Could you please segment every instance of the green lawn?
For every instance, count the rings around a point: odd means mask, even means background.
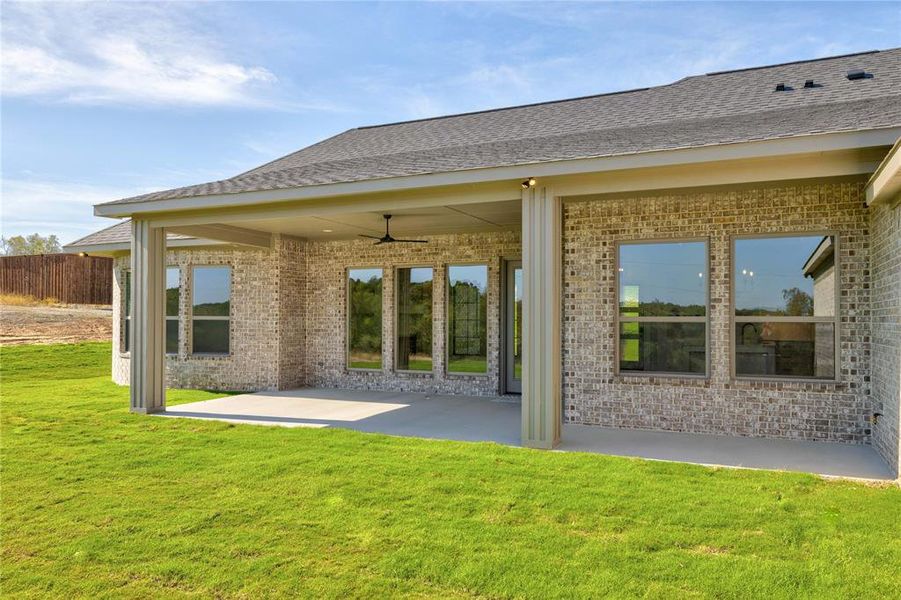
[[[215,597],[226,598],[285,597],[504,597],[801,598],[898,598],[901,591],[901,491],[794,474],[729,470],[581,454],[532,451],[495,445],[405,439],[332,429],[291,429],[129,415],[126,389],[108,382],[110,345],[10,347],[2,350],[2,591],[4,597]],[[210,392],[171,392],[170,403],[210,397]]]
[[[453,358],[448,360],[447,371],[454,373],[487,373],[487,359],[483,357],[466,357],[462,358]]]
[[[382,365],[380,360],[369,361],[359,360],[352,360],[350,363],[350,368],[357,369],[364,369],[381,370]]]

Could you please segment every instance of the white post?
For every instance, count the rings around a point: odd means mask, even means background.
[[[522,246],[524,291],[523,304],[523,375],[522,398],[522,444],[529,447],[551,449],[559,443],[562,429],[561,368],[562,244],[562,203],[549,188],[535,186],[522,191]]]
[[[130,408],[132,412],[145,414],[165,410],[165,350],[164,317],[165,295],[165,257],[166,247],[165,230],[152,227],[146,221],[132,220],[131,271],[132,290],[131,295],[130,372],[131,376],[130,397]]]

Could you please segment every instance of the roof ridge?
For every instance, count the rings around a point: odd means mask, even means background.
[[[549,134],[534,136],[519,137],[502,140],[485,141],[472,144],[445,147],[444,150],[453,150],[482,148],[500,144],[515,143],[530,140],[539,140],[562,139],[599,134],[619,133],[634,130],[651,130],[660,127],[661,123],[643,123],[632,125],[619,125],[615,127],[586,129],[575,132]],[[778,107],[735,114],[692,118],[666,122],[667,125],[695,125],[699,123],[728,122],[740,117],[766,119],[778,114],[797,110],[797,107]],[[283,173],[297,172],[314,167],[320,167],[334,165],[343,165],[369,160],[370,156],[331,159],[313,163],[288,167],[276,172]],[[845,105],[857,104],[895,97],[890,95],[864,99],[840,100],[805,107],[805,111],[811,111]],[[375,155],[379,158],[387,158],[411,155],[416,155],[422,151],[405,149],[403,150]],[[237,176],[231,179],[238,179],[243,176]]]
[[[419,122],[434,121],[465,116],[498,112],[545,105],[558,104],[608,96],[632,93],[667,87],[671,86],[690,79],[712,76],[730,73],[758,70],[783,66],[831,60],[877,53],[900,49],[898,48],[890,48],[883,50],[877,49],[846,54],[784,62],[766,65],[711,72],[701,75],[689,75],[668,83],[658,85],[621,90],[539,102],[443,115],[356,127],[348,131],[372,129]]]
[[[875,54],[888,50],[881,50],[875,49],[866,51],[810,59],[806,59],[766,65],[710,72],[703,75],[691,76],[692,77],[700,77],[713,76],[732,73],[751,71],[807,63],[817,62],[864,55]],[[891,48],[890,50],[895,50],[898,48]]]

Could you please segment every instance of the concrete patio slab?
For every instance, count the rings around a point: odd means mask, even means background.
[[[394,435],[464,441],[492,441],[509,445],[519,445],[520,413],[518,404],[489,398],[454,395],[430,395],[417,393],[323,389],[302,389],[236,395],[205,401],[169,407],[161,415],[291,427],[335,427]]]
[[[218,420],[230,422],[291,427],[334,427],[393,435],[463,441],[489,441],[514,446],[520,445],[520,407],[517,403],[494,398],[373,391],[322,389],[297,390],[243,394],[170,407],[159,416]],[[832,443],[616,429],[577,425],[564,425],[560,450],[586,452],[717,466],[808,472],[827,476],[888,480],[894,478],[888,467],[870,446]]]
[[[894,479],[890,470],[871,446],[810,441],[695,434],[591,427],[582,425],[565,425],[560,450],[592,452],[612,455],[692,463],[703,465],[806,472],[827,476],[882,480]]]

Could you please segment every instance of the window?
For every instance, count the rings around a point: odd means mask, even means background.
[[[461,265],[448,267],[448,316],[447,371],[453,373],[487,373],[487,297],[488,267],[484,265]]]
[[[382,369],[382,269],[349,269],[348,274],[348,348],[347,363],[349,368],[358,369]]]
[[[707,245],[703,240],[654,243],[626,243],[619,245],[617,262],[619,338],[619,369],[621,373],[651,373],[704,375],[707,371],[707,292],[708,288]]]
[[[123,338],[122,336],[123,346],[120,351],[125,353],[130,352],[131,307],[131,273],[128,269],[123,271],[124,309],[123,314],[124,316],[122,324],[123,328]]]
[[[734,246],[734,328],[735,344],[734,369],[737,376],[761,376],[822,379],[835,379],[837,362],[836,285],[838,281],[835,257],[835,237],[827,235],[808,235],[803,236],[736,239]]]
[[[166,311],[165,315],[166,323],[166,334],[165,345],[167,354],[177,354],[179,345],[179,315],[180,293],[180,269],[177,267],[168,267],[166,270]]]
[[[432,298],[433,270],[429,268],[401,268],[397,270],[396,319],[396,342],[395,353],[397,370],[420,371],[431,371],[433,366],[432,355]]]
[[[231,268],[226,266],[205,266],[193,268],[192,309],[192,352],[196,354],[227,354],[230,350],[230,296]]]

